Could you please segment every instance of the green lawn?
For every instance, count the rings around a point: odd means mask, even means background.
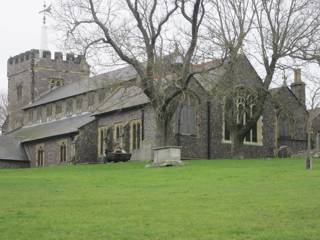
[[[119,240],[166,239],[224,240],[245,239],[287,240],[320,239],[320,163],[316,162],[312,171],[305,171],[303,160],[276,160],[242,160],[188,161],[184,167],[153,169],[144,169],[144,163],[131,163],[108,165],[87,165],[36,169],[0,170],[0,239],[20,240],[53,239]]]

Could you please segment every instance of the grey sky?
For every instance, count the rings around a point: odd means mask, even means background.
[[[43,4],[43,0],[22,1],[20,0],[11,0],[9,1],[2,1],[0,9],[0,34],[1,32],[0,42],[0,91],[5,91],[7,88],[7,79],[6,75],[7,71],[7,59],[11,56],[13,56],[31,49],[38,49],[40,46],[40,41],[42,20],[42,16],[37,13],[42,9]]]
[[[0,34],[1,32],[0,42],[0,92],[7,91],[7,59],[10,57],[32,49],[40,49],[40,43],[42,20],[42,16],[38,13],[43,7],[44,0],[20,1],[22,0],[11,0],[9,1],[3,1],[0,10]],[[304,81],[308,77],[307,75],[311,73],[319,77],[319,68],[315,66],[310,68],[303,68]],[[55,50],[54,37],[54,31],[50,31],[49,27],[49,46],[50,50]],[[292,73],[288,72],[290,84],[293,78]],[[275,77],[281,85],[282,80],[281,77]],[[54,3],[54,0],[47,0],[47,4]],[[308,84],[309,87],[313,85]]]

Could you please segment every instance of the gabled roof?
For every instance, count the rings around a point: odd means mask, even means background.
[[[217,59],[201,64],[194,66],[195,70],[202,71],[204,72],[195,75],[196,79],[199,83],[206,91],[211,92],[223,79],[226,73],[226,64],[228,64],[229,59],[227,58],[225,59]],[[234,79],[240,83],[247,84],[248,77],[250,79],[251,83],[253,83],[251,80],[256,79],[254,82],[257,86],[262,86],[263,83],[262,80],[249,60],[246,55],[240,53],[239,58],[239,65],[237,65],[236,72],[237,73]],[[244,67],[247,70],[243,71]]]
[[[123,87],[117,90],[109,97],[98,107],[93,115],[99,115],[112,112],[118,110],[126,109],[137,106],[149,103],[150,101],[149,99],[143,92],[140,88],[135,86],[130,86],[132,87],[126,87],[128,88]]]
[[[28,126],[23,127],[15,131],[10,133],[10,137],[11,136],[22,139],[23,143],[37,140],[57,136],[64,135],[72,133],[78,132],[79,128],[93,121],[94,121],[94,117],[92,117],[90,113],[60,120],[56,120],[56,121],[39,124]]]
[[[107,87],[111,85],[116,83],[130,80],[136,78],[136,71],[130,66],[122,68],[102,74],[89,78],[89,79],[76,82],[57,88],[43,95],[34,102],[24,107],[23,109],[26,109],[56,101],[67,98],[82,94],[88,92]]]
[[[211,91],[215,88],[221,79],[221,78],[225,72],[223,68],[221,67],[220,67],[216,69],[208,72],[207,73],[197,74],[196,73],[195,78],[198,82],[205,90],[210,92]],[[213,67],[216,65],[212,64],[211,67]]]
[[[296,101],[296,102],[304,108],[306,112],[308,112],[305,105],[303,104],[293,92],[287,85],[283,85],[283,86],[276,88],[271,89],[269,90],[273,98],[274,97],[278,94],[280,94],[281,91],[287,91]]]
[[[27,157],[23,147],[21,145],[20,141],[15,138],[11,136],[0,136],[0,160],[4,160],[23,161],[27,161]]]

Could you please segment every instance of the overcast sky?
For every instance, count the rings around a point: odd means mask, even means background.
[[[20,0],[11,0],[9,1],[2,1],[0,9],[0,34],[1,32],[0,43],[0,91],[7,91],[7,59],[10,57],[32,49],[40,49],[40,41],[42,21],[42,16],[38,12],[43,9],[43,0],[22,1]],[[50,29],[50,19],[49,21],[48,28],[49,46],[49,50],[55,50],[54,31]],[[307,77],[307,73],[319,74],[319,67],[315,67],[310,69],[306,68],[303,68],[303,77],[305,81]],[[289,70],[289,83],[291,83],[293,78]],[[54,3],[54,0],[47,1],[47,4]],[[276,78],[281,81],[277,82],[282,82],[281,78]],[[308,84],[309,87],[312,86]]]
[[[6,91],[7,87],[7,79],[6,75],[7,71],[7,60],[10,56],[14,56],[31,49],[40,49],[40,41],[42,21],[42,16],[37,13],[43,8],[43,0],[22,1],[20,0],[11,0],[9,1],[2,1],[0,9],[0,70],[0,91]]]

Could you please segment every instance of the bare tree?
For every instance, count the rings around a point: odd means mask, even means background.
[[[264,111],[269,94],[269,89],[274,79],[274,76],[278,68],[282,66],[291,57],[303,50],[310,49],[320,30],[319,23],[319,17],[320,13],[317,1],[301,0],[290,0],[286,1],[280,0],[248,0],[224,1],[212,0],[215,15],[210,18],[209,22],[213,27],[211,31],[218,29],[221,37],[218,39],[220,44],[226,47],[228,55],[228,64],[226,73],[224,77],[226,80],[227,91],[221,91],[226,95],[225,102],[225,115],[230,132],[233,147],[232,152],[237,148],[242,146],[245,136],[254,126]],[[243,91],[243,86],[238,88],[238,83],[234,81],[239,63],[239,55],[241,48],[250,57],[262,66],[264,70],[262,78],[262,85],[253,87]],[[244,102],[244,92],[252,96],[248,103],[242,103],[243,108],[239,109],[239,101]],[[239,121],[239,116],[242,116],[242,112],[247,113],[246,121]],[[254,105],[254,113],[248,114],[250,105]],[[229,96],[239,96],[239,98],[226,97]],[[237,88],[240,90],[239,94],[234,94],[238,92]]]
[[[217,0],[210,0],[209,2],[211,9],[205,20],[205,24],[207,28],[208,34],[213,40],[213,44],[218,46],[225,51],[227,59],[223,67],[225,73],[221,76],[222,80],[213,90],[213,95],[218,95],[223,107],[225,126],[229,129],[231,137],[231,154],[234,155],[236,151],[243,142],[244,137],[250,129],[246,126],[246,122],[240,120],[241,116],[249,112],[256,96],[254,88],[245,86],[241,81],[235,80],[246,76],[248,72],[246,68],[242,69],[239,67],[244,59],[242,52],[245,40],[251,30],[255,14],[252,10],[252,0],[227,0],[223,1]],[[250,93],[251,97],[245,96]]]
[[[0,134],[1,132],[1,128],[7,117],[8,113],[8,103],[7,96],[4,92],[0,92]]]
[[[120,62],[130,64],[138,74],[134,84],[139,86],[148,97],[155,112],[156,123],[157,127],[156,133],[157,145],[166,145],[168,140],[168,131],[169,125],[177,106],[177,100],[182,93],[187,90],[190,82],[193,78],[192,66],[197,46],[199,30],[205,14],[204,0],[193,0],[189,1],[179,0],[166,0],[162,1],[152,0],[123,0],[119,1],[103,0],[60,0],[56,13],[60,30],[64,31],[67,44],[73,48],[77,48],[88,54],[105,53],[113,64]],[[179,28],[171,29],[177,19],[184,24],[184,31],[178,31]],[[186,38],[184,42],[175,40],[183,33]],[[169,52],[175,46],[176,51]],[[178,51],[178,45],[183,50]]]

